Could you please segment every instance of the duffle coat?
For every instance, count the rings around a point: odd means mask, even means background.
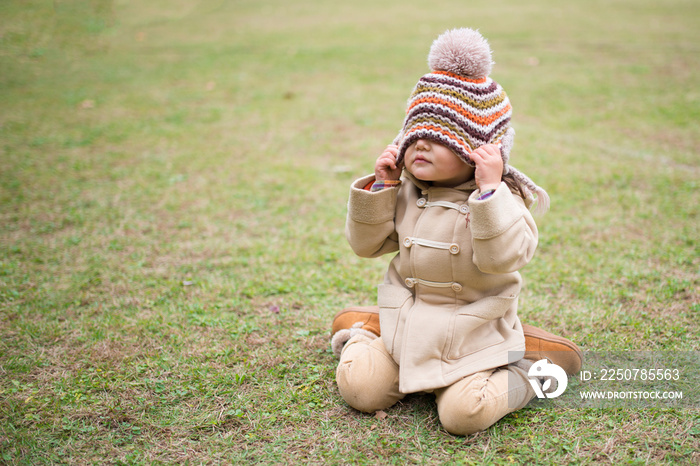
[[[351,188],[345,234],[354,252],[363,257],[375,257],[398,251],[391,261],[383,283],[377,288],[382,340],[399,367],[399,390],[403,393],[427,391],[448,386],[468,375],[506,365],[520,359],[525,349],[522,327],[517,315],[517,308],[522,279],[518,272],[533,256],[538,240],[537,228],[524,200],[511,192],[504,182],[488,199],[478,200],[480,192],[473,180],[453,188],[436,187],[416,179],[405,170],[401,186],[374,192],[362,189],[373,180],[371,175],[355,181]]]

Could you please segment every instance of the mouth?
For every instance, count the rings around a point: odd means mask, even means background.
[[[429,163],[431,162],[421,155],[416,155],[414,158],[413,163]]]

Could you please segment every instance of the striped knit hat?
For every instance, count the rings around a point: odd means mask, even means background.
[[[529,192],[537,194],[537,210],[544,211],[550,206],[547,193],[526,176],[507,164],[515,132],[510,126],[512,107],[504,89],[488,76],[493,65],[489,44],[478,31],[465,28],[446,31],[433,42],[428,58],[428,63],[432,71],[420,78],[409,99],[403,127],[394,142],[399,146],[397,163],[402,161],[407,148],[418,139],[427,139],[435,141],[449,148],[471,166],[475,166],[470,157],[472,151],[485,144],[493,143],[500,144],[504,165],[504,174],[511,173]]]

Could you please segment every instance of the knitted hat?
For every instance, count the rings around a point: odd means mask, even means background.
[[[485,144],[493,143],[500,144],[504,165],[504,174],[511,173],[528,190],[537,194],[538,203],[537,210],[547,211],[549,200],[547,193],[526,176],[508,164],[509,154],[513,144],[514,130],[509,126],[513,108],[503,88],[488,76],[493,65],[489,44],[479,32],[466,28],[446,31],[433,42],[428,58],[428,63],[432,71],[420,78],[409,99],[403,127],[394,142],[399,146],[397,163],[402,161],[407,148],[419,139],[433,140],[449,148],[470,166],[475,166],[470,156],[472,151]]]

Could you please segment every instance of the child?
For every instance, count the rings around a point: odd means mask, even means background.
[[[522,279],[517,271],[529,262],[537,246],[538,231],[529,210],[535,199],[540,211],[548,208],[548,194],[507,162],[515,132],[510,128],[511,105],[503,89],[488,76],[492,66],[490,46],[478,32],[467,28],[444,32],[432,45],[429,56],[431,71],[420,79],[410,98],[402,130],[376,161],[374,174],[353,182],[349,201],[346,234],[352,249],[362,257],[375,257],[397,251],[379,288],[377,308],[351,308],[340,312],[334,320],[332,345],[341,358],[336,375],[340,393],[349,405],[366,413],[388,408],[411,392],[434,392],[442,425],[449,433],[464,435],[484,430],[505,415],[526,405],[535,395],[527,377],[532,362],[547,357],[573,375],[581,368],[581,352],[574,343],[536,328],[521,325],[516,310]]]

